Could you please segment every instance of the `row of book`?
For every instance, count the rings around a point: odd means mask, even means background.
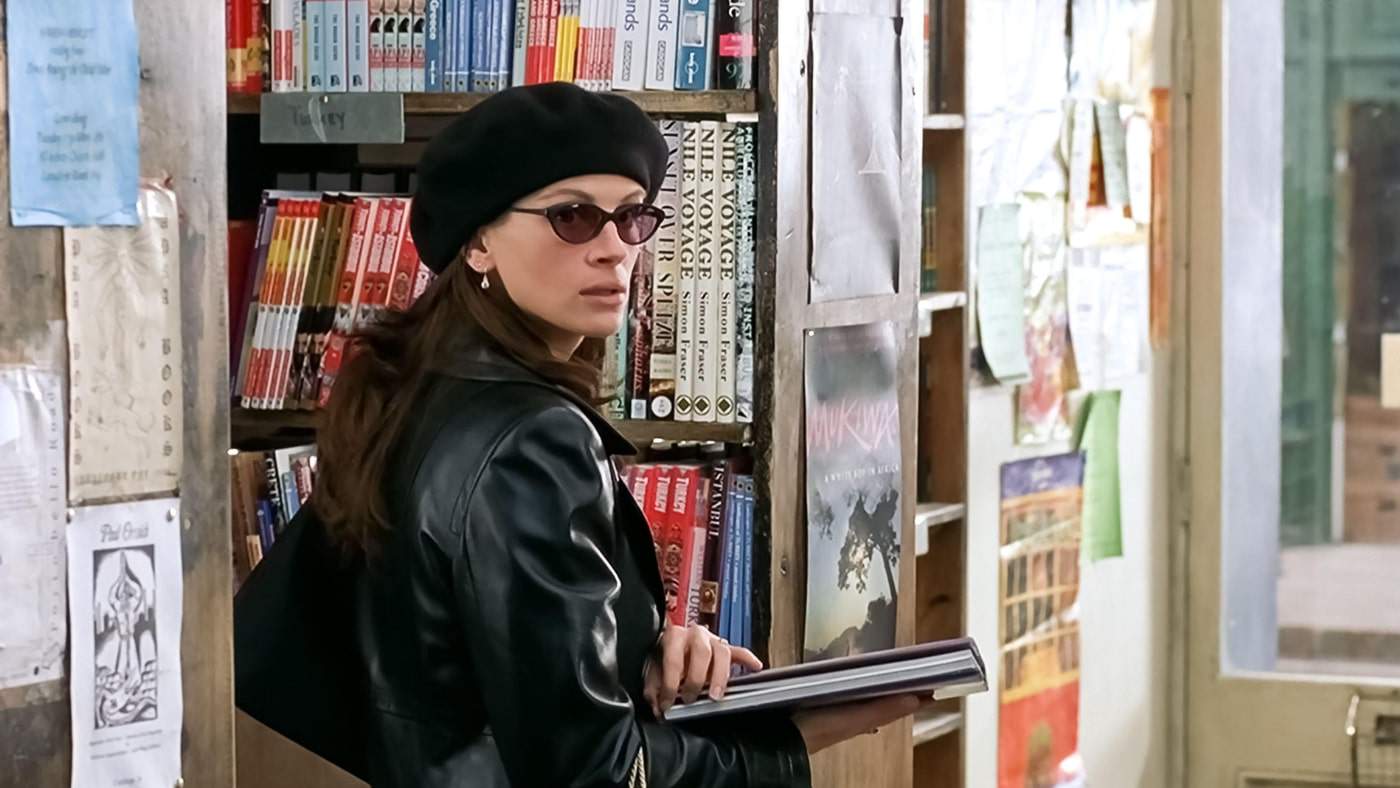
[[[629,319],[607,345],[603,373],[615,394],[605,410],[611,418],[730,423],[750,423],[753,418],[755,217],[755,126],[713,121],[659,121],[671,154],[657,201],[669,214],[633,270]]]
[[[737,646],[751,647],[751,603],[755,494],[754,477],[738,472],[743,460],[734,458],[704,463],[648,463],[625,466],[622,477],[645,515],[652,533],[666,596],[668,622],[679,627],[699,623]]]
[[[493,92],[514,85],[569,81],[593,90],[665,90],[752,89],[754,64],[754,0],[226,0],[229,89],[234,92]]]
[[[252,247],[244,256],[231,249],[231,266],[242,266],[241,288],[238,271],[231,271],[232,344],[230,363],[235,372],[232,394],[245,409],[304,410],[324,406],[344,356],[347,338],[356,328],[387,310],[405,310],[423,292],[433,275],[420,261],[407,223],[412,200],[407,196],[270,190],[263,193]]]
[[[266,451],[237,451],[230,456],[231,473],[232,543],[235,580],[239,585],[257,564],[311,494],[317,472],[317,453],[314,444]]]

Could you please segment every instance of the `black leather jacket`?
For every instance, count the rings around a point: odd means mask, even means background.
[[[368,688],[368,771],[374,786],[539,787],[625,786],[641,751],[650,788],[681,786],[781,787],[810,785],[807,754],[799,733],[787,718],[741,720],[705,730],[655,722],[642,698],[644,665],[663,629],[663,595],[651,537],[643,515],[619,479],[610,456],[635,451],[594,409],[495,351],[478,347],[457,353],[430,383],[413,422],[395,448],[385,495],[394,526],[380,559],[353,579],[353,629]]]

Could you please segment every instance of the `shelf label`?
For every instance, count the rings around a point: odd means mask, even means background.
[[[291,144],[387,144],[402,143],[406,137],[402,94],[390,93],[312,94],[314,93],[263,93],[261,100],[260,140],[264,143]]]

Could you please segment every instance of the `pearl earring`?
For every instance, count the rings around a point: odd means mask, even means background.
[[[490,286],[489,278],[486,272],[481,273],[481,284],[480,286],[482,290],[488,290]]]

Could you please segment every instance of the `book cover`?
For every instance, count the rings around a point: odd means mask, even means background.
[[[399,233],[397,259],[390,282],[388,309],[396,311],[404,311],[411,305],[414,280],[421,263],[409,226],[408,217],[410,216],[412,199],[410,197],[405,204]]]
[[[704,580],[703,575],[705,556],[708,542],[707,531],[710,480],[705,477],[703,469],[696,469],[698,474],[690,490],[690,502],[686,515],[687,527],[687,567],[685,591],[687,626],[698,622],[700,614]]]
[[[658,124],[669,151],[667,167],[656,201],[657,205],[666,211],[666,216],[655,236],[652,287],[652,346],[649,372],[650,400],[649,411],[652,419],[673,420],[675,413],[678,343],[677,330],[677,315],[679,279],[681,157],[681,141],[682,121],[662,120]]]
[[[731,480],[731,468],[735,462],[721,459],[713,462],[708,466],[708,507],[706,513],[706,533],[699,601],[699,623],[716,632],[718,626],[719,607],[726,521],[729,515],[727,505]]]
[[[324,92],[326,84],[327,64],[329,44],[326,34],[327,17],[326,13],[329,0],[305,0],[307,36],[306,45],[307,67],[306,65],[307,87],[308,92]]]
[[[326,228],[321,260],[308,279],[304,310],[299,322],[297,339],[302,356],[299,366],[295,355],[292,374],[293,380],[286,407],[304,409],[314,406],[316,384],[319,379],[319,367],[326,321],[327,301],[333,306],[334,284],[338,280],[339,268],[343,263],[343,241],[348,231],[346,205],[342,196],[332,194],[325,197],[328,208],[325,220]]]
[[[264,191],[261,198],[257,245],[245,280],[243,305],[236,349],[236,376],[231,387],[231,396],[240,397],[245,393],[255,341],[255,332],[259,318],[260,308],[265,291],[265,280],[278,210],[279,197],[269,191]]]
[[[334,219],[334,244],[330,252],[330,264],[324,269],[319,283],[311,331],[312,335],[305,372],[303,376],[301,397],[298,407],[302,409],[314,409],[319,401],[322,367],[325,351],[334,322],[338,287],[345,268],[349,244],[353,231],[352,227],[355,198],[347,195],[335,195],[332,215]]]
[[[414,19],[413,4],[422,0],[400,0],[396,17],[397,33],[397,69],[396,82],[398,92],[406,93],[413,91],[414,59]]]
[[[424,67],[424,92],[444,92],[443,83],[443,39],[444,29],[443,8],[444,4],[443,0],[428,0],[425,10]]]
[[[334,202],[327,196],[323,196],[318,209],[318,216],[310,251],[309,263],[296,316],[290,365],[286,375],[287,383],[281,407],[297,407],[300,403],[302,382],[310,351],[311,326],[315,312],[315,301],[322,271],[327,262],[327,257],[334,216]]]
[[[670,510],[672,502],[672,490],[676,477],[676,468],[668,465],[654,466],[654,475],[651,480],[647,511],[647,518],[657,547],[668,621],[674,624],[683,617],[683,607],[679,593],[682,551],[678,542],[673,544],[670,532]]]
[[[630,290],[627,396],[629,418],[639,420],[648,419],[648,407],[650,400],[650,364],[652,348],[652,282],[654,262],[655,241],[655,236],[640,250],[633,271]]]
[[[805,331],[806,470],[808,567],[805,662],[893,648],[897,607],[901,511],[902,463],[896,379],[896,338],[892,322],[875,323]]]
[[[325,9],[326,22],[325,31],[327,56],[325,62],[325,91],[330,92],[346,92],[348,88],[347,81],[348,69],[347,46],[347,19],[348,9],[347,0],[325,0]]]
[[[243,406],[262,410],[268,407],[268,396],[278,348],[277,341],[282,307],[286,300],[291,265],[300,236],[305,200],[298,196],[287,196],[279,204],[279,227],[274,230],[274,248],[269,259],[269,271],[266,280],[267,287],[260,300],[259,326],[255,342],[255,357]]]
[[[711,12],[711,0],[681,0],[680,20],[678,26],[677,59],[675,79],[677,90],[690,91],[708,90],[712,87],[711,72],[711,48],[713,44],[713,16]]]
[[[650,90],[674,91],[676,81],[678,6],[679,0],[651,0],[647,31],[646,57],[644,79],[644,88]]]
[[[252,406],[264,354],[271,299],[281,255],[294,201],[280,192],[264,192],[264,198],[270,209],[267,248],[261,251],[254,299],[250,301],[237,390],[241,407],[248,408]]]
[[[271,0],[253,0],[253,19],[248,49],[249,67],[249,92],[261,93],[272,88],[272,63]]]
[[[754,345],[755,309],[754,285],[756,256],[756,130],[754,124],[739,124],[736,157],[737,216],[735,230],[737,259],[736,272],[736,304],[737,316],[736,399],[735,403],[736,421],[740,423],[752,423],[754,413]]]
[[[670,510],[668,516],[667,541],[665,549],[666,571],[675,577],[677,604],[673,608],[668,604],[669,619],[674,626],[688,626],[698,616],[699,582],[698,574],[703,560],[703,524],[700,528],[701,536],[697,539],[697,522],[696,499],[701,493],[700,486],[704,476],[701,469],[694,466],[679,466],[673,469]],[[696,560],[697,543],[701,552],[700,561]]]
[[[717,3],[716,24],[717,88],[723,90],[752,90],[754,86],[754,62],[756,47],[753,12],[755,0],[713,0]]]
[[[701,122],[687,122],[682,125],[681,144],[680,212],[678,250],[678,283],[676,333],[676,375],[675,421],[692,422],[696,371],[696,333],[697,257],[700,246],[699,223],[701,172]]]
[[[229,368],[232,380],[236,381],[240,359],[244,325],[247,314],[247,305],[252,296],[250,282],[256,278],[256,274],[252,269],[257,263],[258,248],[265,219],[266,209],[265,203],[260,207],[256,223],[245,220],[230,220],[228,228],[228,276],[227,280],[229,317]]]
[[[377,199],[365,196],[356,199],[352,215],[351,235],[344,268],[338,286],[334,320],[322,359],[322,366],[317,405],[323,408],[329,397],[344,354],[346,340],[355,322],[357,305],[368,265],[370,240],[379,204]]]
[[[740,133],[737,123],[721,123],[719,130],[719,144],[717,148],[719,180],[714,238],[718,251],[718,292],[716,304],[716,319],[718,334],[716,345],[717,368],[714,404],[716,421],[723,423],[736,422],[737,368],[737,236],[737,141]]]
[[[700,124],[697,158],[698,182],[695,213],[695,260],[696,280],[694,301],[693,338],[693,358],[692,419],[697,422],[713,423],[717,419],[715,402],[718,390],[719,364],[719,236],[721,221],[719,212],[720,168],[722,158],[719,122],[703,120]]]
[[[289,273],[285,296],[278,310],[278,326],[272,372],[264,406],[273,409],[282,409],[285,405],[290,382],[292,361],[295,354],[296,332],[305,295],[306,282],[310,272],[315,241],[319,232],[322,201],[318,198],[311,198],[302,202],[300,225],[295,242],[295,251],[289,263]]]

